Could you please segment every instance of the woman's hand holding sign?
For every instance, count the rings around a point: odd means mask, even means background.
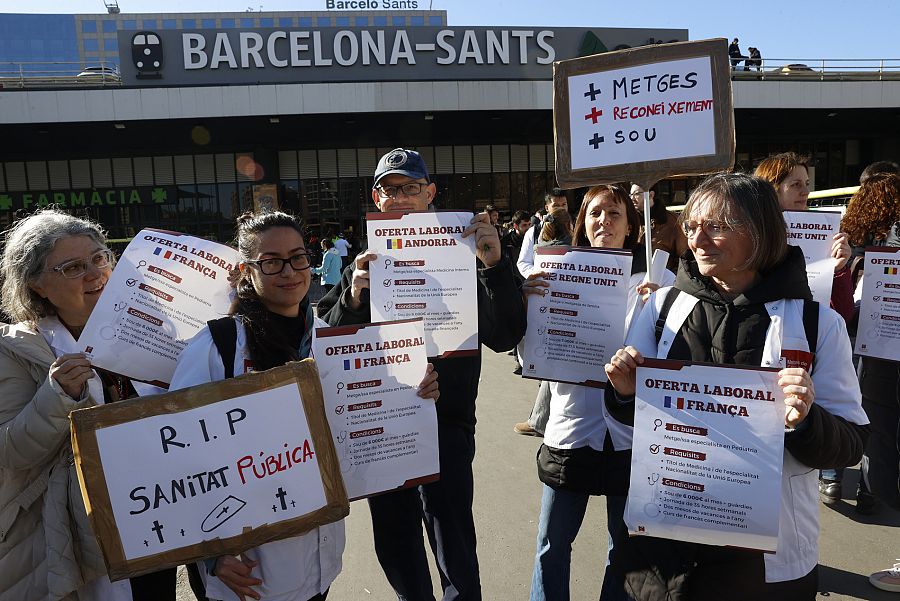
[[[618,393],[623,396],[629,396],[634,394],[636,389],[636,370],[637,366],[643,363],[643,358],[639,351],[631,346],[618,350],[608,363],[603,367],[610,382]]]
[[[257,566],[258,562],[245,558],[240,558],[228,555],[217,558],[214,574],[234,592],[241,601],[246,601],[247,597],[258,600],[262,597],[250,587],[262,584],[260,579],[251,576],[252,569]]]
[[[80,400],[85,384],[94,375],[89,361],[83,353],[61,354],[51,365],[49,371],[49,376],[59,384],[63,391],[75,400]]]
[[[796,428],[807,416],[815,398],[815,393],[812,381],[808,372],[802,368],[788,368],[780,370],[778,384],[786,396],[785,401],[785,426],[789,428]]]
[[[421,398],[430,398],[436,402],[440,395],[438,381],[438,374],[434,369],[433,364],[428,363],[425,377],[419,385],[417,394]]]

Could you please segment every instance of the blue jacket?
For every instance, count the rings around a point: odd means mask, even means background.
[[[340,256],[334,247],[324,253],[321,267],[312,268],[313,273],[317,274],[322,276],[322,284],[336,285],[340,282],[342,262]]]

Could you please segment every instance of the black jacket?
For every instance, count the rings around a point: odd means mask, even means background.
[[[811,299],[802,251],[796,247],[789,247],[789,255],[743,294],[729,302],[720,295],[709,278],[700,275],[694,257],[687,253],[682,257],[675,287],[699,299],[672,342],[667,358],[671,359],[731,365],[760,366],[770,319],[764,303],[784,299]],[[708,546],[682,542],[638,537],[623,541],[613,562],[615,569],[625,574],[631,593],[641,600],[686,599],[691,584],[686,571],[708,569],[698,557],[711,554]],[[798,428],[785,434],[785,447],[803,464],[819,469],[842,467],[855,464],[861,458],[868,429],[831,414],[814,403],[807,417]],[[758,578],[762,553],[736,551],[732,567],[736,567],[734,586],[752,598],[760,591],[752,592],[764,582]],[[633,424],[635,398],[618,396],[610,384],[604,397],[612,416],[624,423]],[[733,553],[724,549],[719,553]]]
[[[478,295],[472,302],[478,302],[478,330],[479,342],[498,352],[511,350],[524,336],[526,323],[524,302],[509,260],[503,256],[498,264],[488,268],[480,265],[477,271]],[[481,368],[481,358],[480,353],[474,356],[451,358],[429,358],[439,375],[440,397],[436,404],[437,416],[441,423],[461,426],[473,431],[476,423],[475,407]],[[368,290],[363,291],[362,306],[358,311],[351,308],[349,303],[353,266],[352,262],[344,271],[340,282],[319,302],[317,310],[319,316],[331,326],[363,324],[371,321]]]

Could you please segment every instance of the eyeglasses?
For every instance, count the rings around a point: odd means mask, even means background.
[[[92,266],[98,270],[103,270],[111,265],[113,256],[110,250],[105,249],[96,252],[86,259],[76,259],[64,262],[52,268],[52,271],[62,274],[66,278],[72,279],[81,277],[87,272],[89,267]]]
[[[692,221],[686,221],[682,223],[682,228],[685,235],[689,238],[694,237],[701,228],[709,238],[722,238],[735,231],[739,223],[729,224],[721,221],[709,220],[704,220],[700,222]]]
[[[282,273],[286,264],[290,263],[291,267],[294,271],[302,271],[310,268],[310,259],[311,253],[299,253],[287,259],[279,258],[270,258],[255,260],[245,261],[245,263],[254,265],[265,275],[276,275]]]
[[[406,196],[415,196],[421,193],[423,187],[427,185],[419,182],[412,182],[396,186],[392,185],[383,186],[378,185],[374,188],[381,198],[396,198],[400,192],[401,193]]]

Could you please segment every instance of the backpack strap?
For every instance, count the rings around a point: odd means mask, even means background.
[[[814,365],[815,357],[817,349],[818,333],[819,303],[816,301],[804,299],[803,314],[802,319],[808,347],[812,356],[810,363],[810,375],[812,372],[812,365]]]
[[[658,346],[659,343],[664,330],[667,317],[671,308],[681,291],[676,288],[672,288],[667,295],[663,302],[655,326],[655,338]]]
[[[226,379],[234,377],[234,357],[236,352],[237,330],[237,326],[233,317],[230,316],[208,321],[207,324],[214,343],[222,359]]]

